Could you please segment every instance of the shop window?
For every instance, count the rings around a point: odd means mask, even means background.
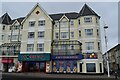
[[[95,63],[86,63],[86,68],[87,72],[96,72],[96,67]]]

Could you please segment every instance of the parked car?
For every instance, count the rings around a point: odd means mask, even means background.
[[[16,72],[16,67],[15,66],[11,66],[8,70],[8,72]]]

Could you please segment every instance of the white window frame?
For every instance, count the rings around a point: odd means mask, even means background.
[[[72,19],[70,22],[71,27],[72,26],[74,26],[74,21]]]
[[[68,32],[61,32],[61,39],[68,39]]]
[[[35,33],[33,32],[28,32],[28,38],[34,38],[35,37]],[[32,33],[34,34],[31,34]],[[32,35],[34,36],[31,36]]]
[[[35,25],[35,21],[29,21],[29,27],[34,27]]]
[[[38,38],[44,38],[45,36],[44,37],[45,31],[39,31],[38,34]]]
[[[12,40],[18,40],[18,35],[12,35]]]
[[[43,53],[44,49],[44,43],[38,43],[37,46],[37,51],[42,51]]]
[[[94,42],[87,42],[85,43],[86,45],[86,50],[94,50]]]
[[[93,36],[93,29],[85,29],[85,36]]]
[[[74,38],[74,32],[71,32],[71,38]]]
[[[45,20],[39,20],[38,22],[38,26],[45,26]]]
[[[57,31],[55,34],[55,38],[58,39],[59,37],[59,33]]]
[[[27,52],[33,52],[34,50],[34,44],[27,44]]]
[[[84,17],[84,23],[92,23],[92,17]]]

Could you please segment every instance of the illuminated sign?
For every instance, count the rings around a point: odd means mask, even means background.
[[[67,59],[71,59],[69,60],[73,59],[77,59],[75,60],[79,59],[83,59],[83,55],[81,54],[77,55],[52,55],[52,59],[54,60],[55,59],[64,59],[62,60]]]
[[[50,54],[48,53],[49,54],[46,53],[44,54],[19,54],[18,56],[18,60],[21,61],[49,61],[50,59]]]

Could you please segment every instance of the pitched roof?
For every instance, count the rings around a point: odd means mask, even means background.
[[[50,17],[54,20],[60,20],[63,15],[64,15],[69,19],[76,19],[78,14],[79,13],[73,12],[69,13],[65,13],[53,14],[49,14]]]
[[[10,15],[9,17],[8,13],[6,13],[1,17],[0,18],[0,23],[4,24],[9,25],[11,20]]]
[[[82,8],[78,15],[78,17],[83,16],[94,15],[99,17],[100,19],[100,16],[98,16],[86,3]]]
[[[14,19],[10,21],[10,24],[13,24],[16,20],[20,23],[26,18],[24,17],[19,17],[21,18]]]

